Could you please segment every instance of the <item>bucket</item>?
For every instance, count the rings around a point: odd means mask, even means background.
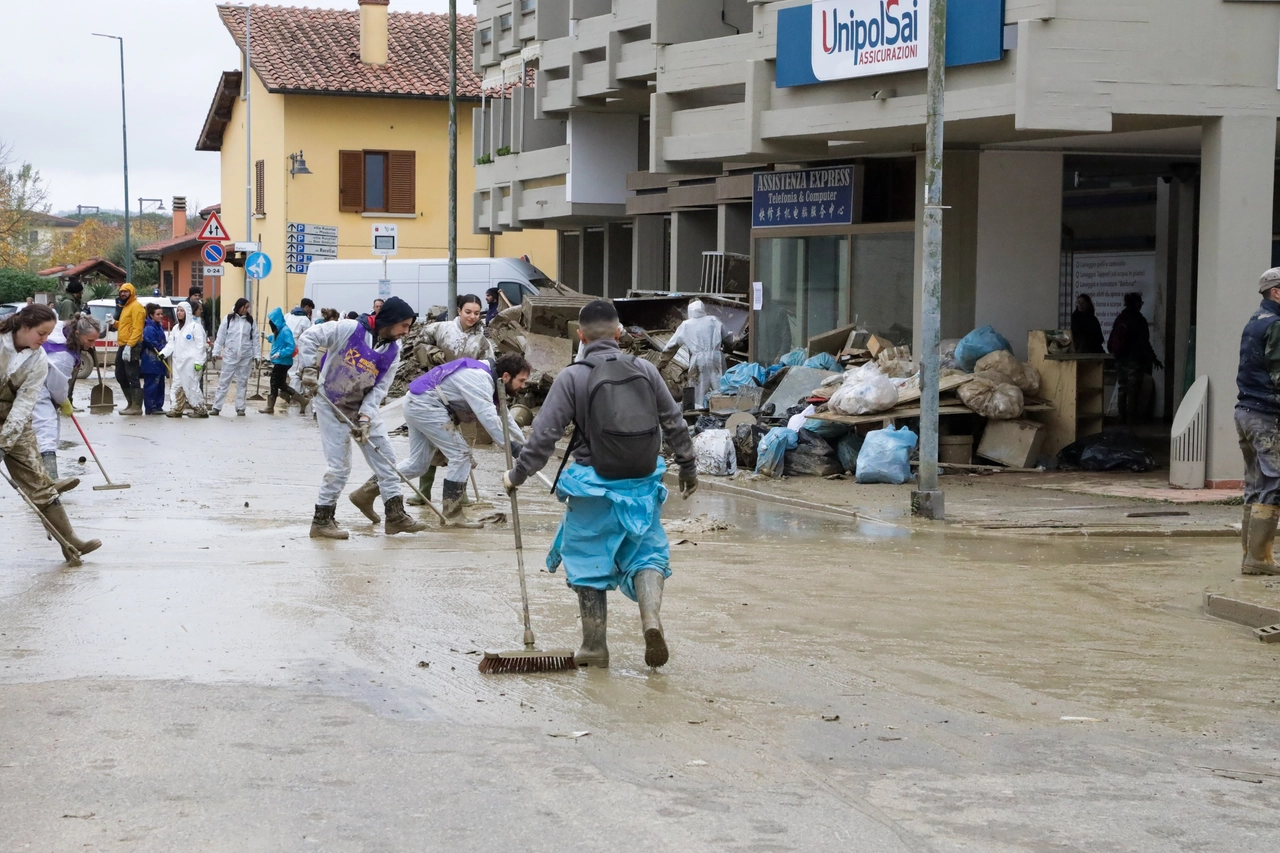
[[[973,437],[969,435],[945,435],[939,437],[939,463],[967,465],[972,463]]]

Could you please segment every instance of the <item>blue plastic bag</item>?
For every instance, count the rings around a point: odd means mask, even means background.
[[[738,388],[751,384],[762,385],[766,382],[767,375],[765,369],[756,363],[744,363],[733,366],[723,374],[720,383],[720,394],[734,394]]]
[[[806,350],[803,348],[796,348],[782,356],[778,363],[784,366],[800,366],[806,361]]]
[[[798,444],[798,435],[796,431],[783,427],[773,427],[761,440],[758,446],[757,463],[755,473],[760,474],[773,478],[781,477],[784,471],[785,454],[787,450],[796,448]]]
[[[835,440],[843,437],[851,430],[848,425],[837,422],[810,418],[805,420],[803,428],[808,431],[824,439]]]
[[[905,426],[896,430],[890,427],[868,433],[857,458],[856,481],[860,484],[873,484],[880,483],[900,485],[911,479],[910,462],[910,453],[917,446],[918,436]]]
[[[1001,350],[1012,352],[1011,344],[991,326],[987,325],[972,331],[959,341],[955,349],[954,358],[965,372],[973,372],[977,361],[988,354]]]
[[[803,361],[803,366],[809,368],[813,368],[830,371],[839,371],[839,367],[838,363],[834,357],[827,353],[820,353]]]

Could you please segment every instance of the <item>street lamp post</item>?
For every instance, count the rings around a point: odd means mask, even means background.
[[[457,313],[457,191],[457,40],[457,0],[449,0],[449,31],[450,37],[449,60],[449,175],[448,188],[449,192],[448,249],[448,318],[454,318]]]
[[[127,130],[127,117],[125,91],[125,79],[123,41],[122,37],[106,34],[92,33],[93,36],[117,40],[119,44],[121,88],[123,161],[124,195],[124,215],[125,261],[126,278],[132,281],[132,251],[130,235],[130,201],[128,177]]]
[[[139,197],[138,199],[139,205],[139,218],[141,219],[144,214],[144,203],[153,203],[157,205],[155,209],[157,212],[165,210],[163,199]]]

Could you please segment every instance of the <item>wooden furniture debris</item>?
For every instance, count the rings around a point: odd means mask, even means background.
[[[1052,409],[1035,418],[1046,425],[1045,437],[1042,452],[1054,456],[1064,447],[1082,437],[1102,431],[1105,408],[1103,373],[1105,363],[1113,359],[1110,355],[1070,353],[1050,354],[1048,338],[1053,332],[1034,330],[1028,334],[1029,363],[1038,370],[1041,377],[1040,396],[1052,403]]]

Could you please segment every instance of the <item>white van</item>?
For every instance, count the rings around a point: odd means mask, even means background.
[[[316,309],[334,308],[344,316],[351,311],[365,313],[371,310],[374,300],[386,296],[397,296],[406,301],[420,316],[427,315],[432,306],[448,307],[448,259],[390,259],[386,266],[386,275],[390,282],[390,294],[380,293],[379,281],[383,278],[383,262],[377,259],[363,260],[334,259],[312,262],[307,273],[304,295],[315,303]],[[525,295],[536,295],[538,288],[554,287],[554,282],[529,262],[514,258],[458,258],[458,295],[478,295],[483,302],[485,292],[492,287],[498,287],[513,305],[521,304]]]
[[[114,365],[116,352],[118,348],[116,331],[107,331],[96,343],[95,352],[98,363],[105,368]],[[120,311],[114,299],[97,299],[88,302],[89,313],[102,324],[105,331],[109,326],[109,320],[114,320]],[[145,306],[154,303],[162,309],[166,331],[176,322],[176,312],[177,302],[167,297],[151,296],[137,296],[139,303]]]

